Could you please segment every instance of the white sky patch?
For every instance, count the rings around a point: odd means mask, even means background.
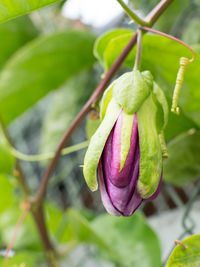
[[[119,4],[116,0],[68,0],[65,4],[63,8],[63,15],[68,18],[73,20],[80,19],[83,23],[91,25],[95,27],[100,27],[104,26],[114,19],[115,17],[120,15],[123,11],[122,7]],[[129,1],[125,0],[124,2],[128,2]]]

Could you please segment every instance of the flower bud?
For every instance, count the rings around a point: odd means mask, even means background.
[[[101,117],[102,121],[99,127],[91,139],[88,149],[85,156],[83,172],[87,183],[91,190],[97,190],[96,172],[98,168],[101,196],[104,206],[109,213],[119,216],[130,216],[140,206],[142,202],[154,199],[157,195],[160,188],[162,177],[162,153],[159,134],[166,124],[167,112],[165,98],[158,86],[154,83],[150,72],[145,72],[141,73],[137,70],[132,72],[126,73],[112,83],[105,92],[102,100],[101,109]],[[162,110],[161,115],[157,114]],[[165,109],[161,109],[164,104]]]

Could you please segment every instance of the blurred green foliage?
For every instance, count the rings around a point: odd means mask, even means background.
[[[99,80],[101,72],[108,69],[133,35],[135,33],[130,29],[119,28],[105,33],[95,41],[95,33],[91,30],[72,29],[66,20],[62,18],[58,6],[47,12],[52,13],[49,20],[51,25],[57,25],[58,21],[63,19],[59,31],[50,30],[51,34],[45,35],[39,26],[48,20],[43,20],[44,10],[35,17],[26,15],[10,21],[13,18],[58,1],[48,0],[38,1],[30,0],[26,1],[18,0],[11,4],[9,0],[0,1],[0,22],[5,22],[0,25],[0,106],[1,114],[7,125],[12,125],[16,119],[20,121],[22,115],[34,110],[37,102],[46,103],[42,124],[39,141],[41,153],[54,151],[60,139],[67,128],[93,91]],[[45,203],[45,215],[49,233],[58,250],[66,246],[70,253],[74,246],[85,243],[98,247],[98,256],[124,267],[161,267],[161,249],[155,232],[150,228],[142,215],[138,213],[130,218],[116,218],[106,214],[98,215],[89,212],[85,209],[80,211],[73,209],[65,211],[61,210],[60,196],[55,194],[55,198],[59,199],[56,204],[48,199]],[[199,146],[200,132],[200,92],[199,88],[200,58],[197,54],[195,62],[190,64],[187,70],[179,103],[181,110],[180,117],[169,112],[169,118],[165,133],[168,143],[169,157],[164,163],[164,180],[177,186],[181,187],[195,181],[200,175]],[[179,58],[183,56],[192,57],[189,51],[184,47],[168,39],[150,34],[146,34],[143,39],[142,58],[142,70],[150,70],[166,96],[170,110],[172,99],[172,94],[179,65]],[[6,248],[12,236],[21,214],[20,203],[23,197],[15,178],[11,175],[16,164],[11,150],[1,131],[0,138],[0,247],[2,251]],[[154,26],[166,32],[174,34],[195,47],[196,51],[200,51],[200,20],[199,16],[200,6],[200,1],[176,0]],[[29,267],[43,265],[45,260],[40,239],[30,213],[28,215],[18,233],[13,249],[15,254],[13,258],[9,259],[9,266],[25,263]],[[59,184],[64,185],[63,177],[70,176],[65,180],[70,180],[72,170],[76,169],[72,177],[77,188],[76,196],[72,187],[68,186],[67,197],[75,196],[85,201],[82,205],[88,206],[92,204],[88,191],[86,197],[81,189],[80,182],[82,178],[78,166],[82,159],[81,152],[77,161],[76,156],[69,158],[68,163],[61,164],[57,174],[52,181],[51,191]],[[185,240],[184,244],[188,245],[188,250],[184,250],[180,245],[176,247],[168,263],[168,267],[183,266],[199,266],[199,255],[194,253],[199,252],[199,236],[195,236]],[[157,4],[159,0],[131,0],[133,6],[144,16]],[[121,71],[132,68],[134,63],[135,51],[134,48],[125,61]],[[94,120],[89,117],[86,128],[89,139],[98,125],[98,120]],[[37,174],[41,172],[41,166],[34,165]],[[77,138],[83,140],[87,136],[82,133]],[[4,266],[3,257],[0,257],[0,266]],[[183,259],[190,259],[190,265]],[[103,69],[96,62],[97,58]],[[29,175],[29,180],[34,178]]]

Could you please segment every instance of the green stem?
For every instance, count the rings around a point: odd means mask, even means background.
[[[55,153],[53,152],[46,153],[42,154],[34,155],[29,155],[22,153],[14,148],[15,147],[11,147],[11,153],[17,158],[21,160],[31,162],[42,161],[47,160],[53,158]],[[65,155],[78,151],[87,147],[89,143],[88,139],[87,141],[82,142],[78,144],[64,148],[61,152],[61,155]]]
[[[137,36],[137,48],[136,55],[135,59],[134,70],[138,70],[140,67],[141,60],[142,46],[142,32],[139,28]]]
[[[136,13],[135,13],[121,0],[117,0],[118,2],[122,7],[131,19],[137,23],[138,24],[142,26],[149,26],[149,22],[147,22],[139,17]]]

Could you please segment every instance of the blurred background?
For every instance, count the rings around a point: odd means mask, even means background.
[[[68,0],[44,8],[0,25],[0,65],[1,71],[0,84],[0,104],[2,111],[2,115],[17,150],[25,154],[42,154],[54,151],[59,141],[67,128],[100,81],[104,70],[93,55],[93,47],[95,39],[100,35],[115,28],[127,28],[135,30],[136,26],[123,11],[117,1]],[[188,235],[200,232],[199,197],[200,185],[198,179],[200,172],[199,127],[197,121],[183,111],[179,121],[171,115],[166,133],[170,153],[178,155],[165,164],[164,174],[165,178],[165,168],[169,171],[164,180],[161,192],[155,201],[144,204],[140,209],[148,221],[146,222],[142,215],[136,215],[135,220],[129,218],[123,226],[134,228],[134,224],[144,224],[145,231],[141,230],[140,240],[134,231],[132,240],[135,253],[144,245],[151,241],[145,239],[151,234],[156,236],[154,255],[161,253],[163,265],[174,246],[174,240],[183,238]],[[68,256],[61,260],[60,266],[96,266],[161,266],[160,259],[151,259],[147,252],[138,252],[140,257],[133,257],[130,247],[121,257],[121,262],[113,257],[105,256],[101,249],[100,241],[92,241],[88,236],[95,235],[89,227],[89,222],[93,222],[93,227],[98,229],[98,233],[101,237],[107,234],[103,224],[103,218],[105,211],[101,202],[99,191],[91,193],[84,180],[81,166],[84,158],[85,148],[62,157],[48,185],[46,208],[47,220],[51,228],[53,239],[67,245],[69,252]],[[198,53],[200,49],[200,0],[176,0],[156,24],[155,28],[173,35],[181,39],[192,46]],[[21,193],[11,174],[8,178],[9,184],[1,179],[1,198],[0,241],[2,256],[7,245],[20,214],[20,210],[16,211],[18,203],[16,199]],[[27,218],[17,238],[13,253],[18,251],[30,259],[30,252],[34,251],[34,260],[29,262],[27,266],[38,266],[35,262],[42,261],[40,246],[31,222],[31,218]],[[48,161],[30,162],[22,160],[20,162],[28,184],[34,193],[37,189],[41,178]],[[71,139],[69,145],[84,142],[91,134],[93,123],[90,114],[80,126]],[[159,1],[155,0],[132,0],[127,2],[143,18]],[[82,226],[85,230],[77,235],[75,239],[69,225],[71,220],[75,225],[77,216],[83,216],[83,220],[87,220],[88,225],[80,219]],[[115,224],[116,230],[110,238],[120,246],[127,242],[119,239],[127,236],[124,229]],[[170,81],[159,79],[161,85],[172,90],[175,82],[176,72]],[[107,226],[112,228],[113,222],[108,221]],[[118,73],[125,71],[128,66],[124,66]],[[141,255],[146,256],[146,261],[141,259]],[[68,215],[67,208],[73,208]],[[85,240],[83,232],[87,234]],[[101,218],[95,222],[95,218]],[[138,244],[133,241],[139,240]],[[167,95],[169,102],[171,98]]]

